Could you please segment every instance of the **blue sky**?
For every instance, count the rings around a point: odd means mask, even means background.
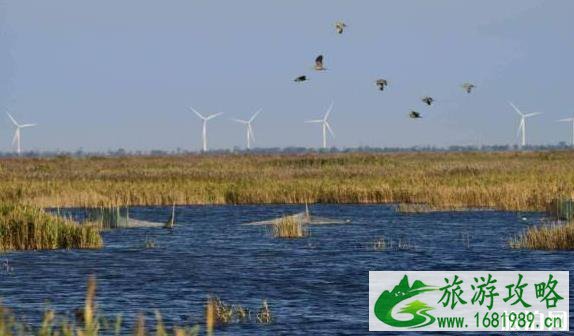
[[[223,116],[208,123],[209,148],[228,148],[245,143],[244,128],[228,118],[246,118],[257,109],[264,108],[254,124],[257,147],[320,146],[320,126],[302,122],[322,116],[332,99],[336,103],[330,120],[337,136],[328,143],[340,147],[475,144],[515,144],[518,117],[506,101],[511,100],[526,112],[544,112],[527,122],[529,144],[546,144],[569,140],[569,126],[554,120],[574,115],[570,97],[574,82],[574,45],[572,41],[574,0],[510,0],[500,1],[418,0],[394,1],[158,1],[0,0],[0,150],[8,150],[13,131],[4,111],[9,111],[22,122],[37,122],[39,127],[23,130],[23,149],[49,150],[166,149],[199,149],[201,145],[201,121],[187,108],[191,105],[203,113],[224,112]],[[319,73],[312,70],[313,59],[323,53],[328,71]],[[478,85],[473,95],[466,95],[459,86],[467,80]],[[390,86],[382,93],[373,84],[379,77],[388,78]],[[428,109],[419,100],[424,94],[436,97],[437,103]],[[335,33],[334,22],[344,20],[349,26],[342,36]],[[424,114],[422,120],[411,120],[405,116],[412,108]],[[294,77],[305,74],[311,77],[308,83],[293,83]]]

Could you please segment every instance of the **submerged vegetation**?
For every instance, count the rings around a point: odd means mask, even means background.
[[[77,312],[76,321],[71,321],[65,317],[58,316],[53,310],[49,309],[45,311],[42,321],[39,327],[35,328],[18,319],[10,309],[0,306],[0,335],[5,336],[22,336],[26,335],[51,336],[87,336],[110,335],[120,335],[131,334],[141,336],[149,335],[164,336],[172,335],[177,336],[190,336],[199,334],[200,327],[197,325],[190,328],[183,328],[175,326],[172,333],[168,333],[162,321],[161,314],[156,311],[156,319],[154,328],[155,332],[151,333],[146,330],[144,316],[140,315],[131,333],[123,328],[121,315],[118,315],[110,324],[106,319],[99,315],[95,303],[96,282],[94,277],[89,277],[85,304],[83,309]]]
[[[124,327],[122,316],[118,315],[110,321],[100,314],[95,303],[96,293],[96,282],[95,277],[89,276],[85,303],[83,309],[76,310],[75,319],[70,320],[67,316],[58,316],[54,310],[46,309],[42,321],[38,327],[33,327],[17,317],[10,309],[0,306],[0,336],[22,336],[27,335],[50,336],[87,336],[110,335],[124,335],[131,334],[141,336],[151,335],[162,336],[172,335],[177,336],[198,336],[201,328],[199,324],[193,326],[183,327],[178,326],[166,327],[163,322],[162,317],[159,311],[155,311],[155,322],[150,331],[146,327],[146,322],[143,315],[139,314],[131,331]],[[207,301],[205,312],[205,330],[207,335],[213,335],[217,327],[233,323],[246,323],[252,320],[250,310],[240,305],[228,305],[216,297],[210,297]],[[255,323],[262,324],[268,324],[272,322],[271,312],[266,300],[263,300],[261,308],[257,311]]]
[[[513,248],[522,249],[520,248],[529,249],[552,250],[574,250],[574,221],[564,224],[557,224],[531,227],[514,239],[510,241],[510,246]]]
[[[49,214],[40,209],[31,206],[15,205],[4,205],[0,207],[0,250],[27,250],[81,248],[98,248],[102,246],[102,240],[100,234],[100,230],[95,226],[88,224],[80,225],[68,219]]]
[[[122,205],[224,204],[272,203],[423,203],[434,209],[474,208],[485,207],[506,210],[544,210],[549,202],[558,195],[571,196],[574,185],[574,151],[569,151],[536,152],[394,153],[328,153],[293,155],[250,154],[244,155],[215,155],[98,157],[8,158],[0,159],[0,202],[15,201],[45,207],[92,207]]]

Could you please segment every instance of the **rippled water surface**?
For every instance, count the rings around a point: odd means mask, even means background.
[[[83,305],[87,275],[94,273],[98,280],[98,308],[109,317],[121,312],[127,323],[132,323],[137,313],[142,312],[152,320],[154,309],[160,309],[167,324],[189,325],[203,320],[203,308],[208,294],[218,295],[222,300],[257,310],[263,299],[268,299],[275,321],[270,326],[261,326],[254,323],[236,324],[218,330],[217,334],[250,335],[258,334],[279,335],[305,334],[309,335],[368,334],[368,270],[574,270],[574,252],[556,252],[509,250],[507,240],[530,225],[541,223],[542,215],[535,213],[515,213],[490,211],[448,212],[424,214],[397,214],[390,205],[316,205],[311,207],[312,215],[351,220],[349,224],[311,226],[311,237],[294,240],[273,239],[261,226],[240,225],[245,223],[302,211],[302,206],[254,206],[194,206],[178,207],[176,211],[177,225],[174,231],[157,228],[137,228],[104,232],[105,248],[98,250],[16,252],[2,255],[13,269],[12,273],[0,272],[0,296],[4,305],[11,307],[34,323],[48,304],[64,315]],[[130,208],[130,215],[134,218],[151,221],[166,221],[170,208]],[[383,251],[373,251],[372,242],[382,237],[393,246]],[[145,240],[154,240],[156,248],[145,248]]]

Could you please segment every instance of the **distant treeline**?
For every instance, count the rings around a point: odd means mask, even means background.
[[[517,151],[526,151],[563,150],[573,149],[573,147],[565,142],[559,142],[561,143],[548,145],[529,145],[522,147],[515,145],[472,145],[464,146],[454,145],[445,147],[437,146],[390,147],[375,147],[365,146],[349,148],[340,148],[334,147],[326,149],[311,148],[305,147],[285,147],[255,148],[248,150],[242,148],[236,147],[232,149],[221,149],[209,150],[208,154],[227,154],[238,153],[242,154],[246,153],[265,154],[295,154],[318,153],[368,153],[433,152],[494,152]],[[197,151],[185,150],[180,148],[173,150],[127,150],[119,147],[119,149],[104,151],[86,151],[82,150],[70,151],[30,151],[22,153],[20,156],[29,157],[43,157],[66,156],[80,157],[93,156],[149,156],[188,155],[201,154],[201,151]],[[13,152],[4,152],[0,151],[0,157],[14,157],[19,155]]]

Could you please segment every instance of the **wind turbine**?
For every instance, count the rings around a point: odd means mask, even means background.
[[[512,102],[508,102],[516,112],[520,115],[521,119],[520,124],[519,122],[518,133],[522,132],[521,133],[521,138],[522,138],[521,142],[521,146],[525,146],[526,144],[526,131],[525,126],[526,118],[528,118],[536,115],[540,115],[542,113],[529,113],[525,114],[520,111]]]
[[[254,131],[253,133],[252,123],[262,110],[263,109],[260,109],[256,112],[255,112],[249,120],[236,119],[232,119],[233,121],[247,125],[247,129],[246,134],[247,143],[246,148],[249,149],[251,148],[251,141],[255,142]]]
[[[322,125],[322,129],[323,141],[322,148],[327,148],[327,129],[334,139],[335,135],[327,120],[333,108],[334,104],[334,102],[332,102],[327,111],[322,119],[305,121],[305,123],[321,123]]]
[[[13,145],[16,144],[16,150],[18,155],[20,155],[21,151],[21,138],[20,140],[21,133],[21,129],[24,128],[36,126],[36,124],[19,124],[13,117],[13,116],[8,113],[7,114],[12,122],[15,126],[16,128],[14,136],[12,142]]]
[[[193,112],[200,118],[202,119],[203,123],[202,127],[202,131],[203,151],[206,152],[207,150],[207,121],[212,119],[224,113],[217,113],[206,116],[205,117],[192,107],[190,107]]]
[[[559,122],[571,122],[572,124],[572,140],[571,145],[574,146],[574,117],[572,118],[568,118],[557,120]]]

